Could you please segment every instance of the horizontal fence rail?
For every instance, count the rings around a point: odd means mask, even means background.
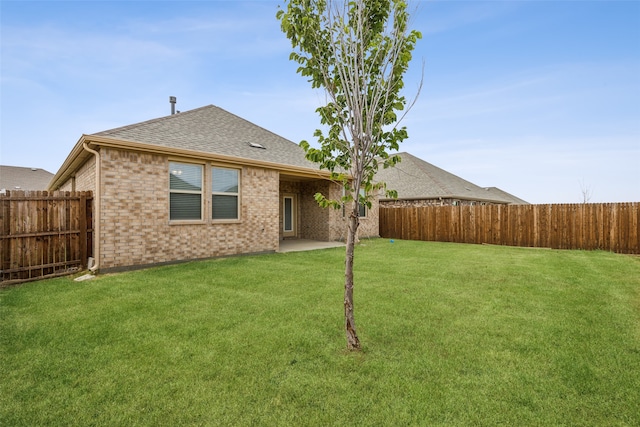
[[[602,250],[630,254],[640,254],[640,236],[637,229],[640,218],[640,203],[578,204],[514,205],[433,206],[417,207],[380,207],[380,237],[413,240],[484,244],[562,249]]]
[[[85,267],[92,248],[92,192],[87,192],[8,191],[0,196],[0,286],[74,273]]]

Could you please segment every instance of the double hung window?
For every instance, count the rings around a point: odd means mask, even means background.
[[[240,199],[239,195],[240,181],[239,169],[224,168],[215,166],[211,168],[212,190],[212,220],[239,220],[239,207]]]
[[[202,199],[203,177],[203,169],[202,165],[173,162],[169,162],[170,212],[170,220],[202,220]]]
[[[175,162],[169,162],[169,216],[171,221],[202,221],[208,214],[213,221],[229,221],[240,219],[240,169],[211,166],[210,175],[205,173],[204,165]],[[211,211],[206,210],[203,195],[211,188]]]

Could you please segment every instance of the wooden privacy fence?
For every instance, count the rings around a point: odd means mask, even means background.
[[[381,237],[413,240],[485,244],[562,249],[606,250],[619,253],[640,254],[640,236],[637,229],[640,218],[640,203],[616,203],[612,204],[558,204],[536,205],[485,205],[461,206],[393,207],[380,207],[380,233]]]
[[[8,191],[0,196],[0,286],[73,273],[85,267],[89,256],[92,256],[92,192],[43,192]]]

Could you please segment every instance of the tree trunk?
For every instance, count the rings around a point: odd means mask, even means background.
[[[356,208],[350,215],[348,229],[346,247],[345,272],[345,291],[344,298],[345,320],[345,330],[348,350],[361,350],[360,342],[357,335],[354,315],[353,294],[353,288],[354,284],[353,277],[353,268],[354,252],[357,230],[359,223],[357,203]]]

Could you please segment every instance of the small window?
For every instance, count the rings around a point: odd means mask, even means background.
[[[212,220],[239,220],[239,199],[240,177],[239,170],[219,167],[212,167]]]
[[[367,208],[366,204],[358,204],[358,216],[364,219],[367,215]],[[344,218],[346,215],[346,207],[344,201],[342,204],[342,217]],[[364,196],[365,194],[365,190],[361,188],[359,192],[360,196]],[[343,197],[346,195],[346,191],[343,187],[342,193]],[[359,203],[359,199],[357,202]],[[355,200],[354,203],[356,202]]]
[[[364,204],[360,203],[358,206],[358,216],[362,218],[365,218],[367,215],[367,208],[366,204]],[[365,191],[364,189],[360,189],[359,194],[362,197],[366,196],[365,195]]]
[[[170,200],[170,220],[202,220],[202,166],[199,165],[169,162]]]

